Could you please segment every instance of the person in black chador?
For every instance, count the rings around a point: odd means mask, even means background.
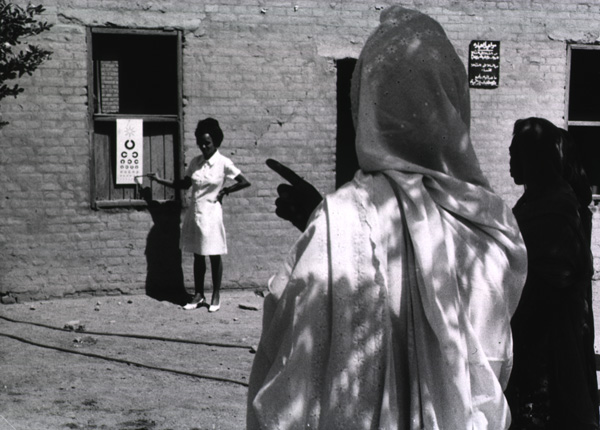
[[[563,177],[563,165],[561,157],[561,131],[549,121],[539,118],[528,118],[516,121],[510,151],[510,173],[517,185],[524,185],[525,191],[513,209],[528,252],[528,276],[518,308],[512,320],[514,343],[514,366],[506,393],[511,408],[512,418],[511,429],[598,429],[598,414],[593,345],[589,340],[593,332],[589,316],[591,306],[588,290],[592,272],[592,262],[589,244],[579,213],[580,205],[572,188]]]
[[[559,129],[561,133],[561,139],[560,150],[562,161],[562,177],[569,183],[575,194],[580,205],[579,212],[587,240],[591,243],[592,217],[592,213],[589,208],[592,201],[592,197],[591,186],[583,166],[581,159],[581,155],[576,142],[568,131],[564,129]]]

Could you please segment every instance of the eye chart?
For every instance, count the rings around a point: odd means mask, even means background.
[[[135,176],[143,175],[143,120],[139,119],[117,119],[116,166],[116,185],[131,184],[135,184]]]

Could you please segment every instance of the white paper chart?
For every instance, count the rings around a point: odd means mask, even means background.
[[[135,184],[135,177],[143,174],[143,119],[117,119],[116,166],[116,184]]]

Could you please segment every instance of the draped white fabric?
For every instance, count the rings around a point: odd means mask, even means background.
[[[353,106],[357,135],[356,145],[361,169],[351,183],[327,197],[290,253],[287,262],[271,283],[265,305],[263,332],[251,374],[248,405],[248,429],[505,429],[511,420],[503,392],[512,364],[511,316],[517,305],[526,274],[526,251],[511,212],[491,190],[480,169],[469,136],[469,97],[464,68],[439,24],[421,13],[393,6],[382,13],[382,23],[364,46],[353,79]]]

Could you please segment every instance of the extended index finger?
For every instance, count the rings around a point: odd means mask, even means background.
[[[269,158],[266,161],[267,166],[269,167],[277,173],[291,184],[294,185],[298,185],[304,183],[304,179],[294,172],[293,170],[277,161]]]

